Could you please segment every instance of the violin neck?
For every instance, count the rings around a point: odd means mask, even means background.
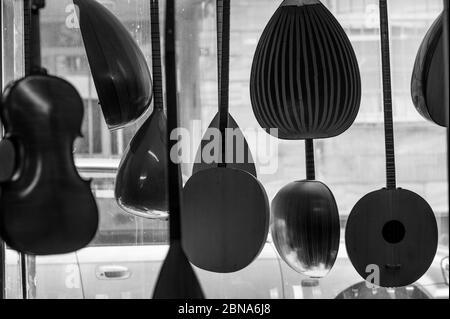
[[[380,6],[380,27],[382,59],[382,71],[383,93],[384,115],[386,166],[387,189],[396,189],[395,155],[394,146],[393,116],[392,105],[391,76],[390,60],[389,37],[389,26],[388,19],[387,0],[380,0],[379,4]]]
[[[25,66],[25,75],[38,74],[43,72],[41,65],[41,50],[40,27],[40,10],[45,7],[45,0],[24,0],[24,44]]]
[[[151,0],[150,6],[151,20],[151,33],[152,55],[152,67],[153,79],[154,107],[157,109],[163,109],[163,100],[162,77],[161,58],[160,37],[159,14],[159,0]]]

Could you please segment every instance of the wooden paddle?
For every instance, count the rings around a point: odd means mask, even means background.
[[[247,266],[256,258],[265,244],[268,231],[269,219],[269,204],[264,188],[253,175],[245,171],[229,167],[224,158],[226,152],[222,152],[222,162],[216,167],[200,170],[189,179],[185,186],[183,193],[183,213],[182,217],[183,237],[183,246],[190,261],[198,267],[206,270],[223,273],[234,272]],[[218,19],[224,21],[219,26],[218,31],[222,34],[219,49],[220,54],[218,63],[220,67],[219,92],[219,110],[226,110],[219,112],[219,124],[223,137],[227,126],[229,55],[229,34],[230,0],[217,0]]]
[[[217,10],[217,18],[218,76],[218,98],[219,96],[218,112],[211,122],[203,137],[195,158],[192,175],[202,170],[219,166],[219,162],[226,163],[229,168],[233,168],[245,171],[256,177],[257,175],[256,168],[247,142],[242,132],[233,117],[229,114],[228,93],[228,85],[225,87],[222,82],[229,83],[229,72],[222,73],[222,60],[227,59],[225,63],[229,64],[229,35],[230,31],[229,14],[229,8],[227,14],[226,18],[222,1],[218,1]],[[221,150],[220,154],[214,162],[205,157],[211,155],[205,153],[208,152],[208,145],[214,141],[214,132],[220,130],[221,142]],[[234,136],[224,134],[226,132],[234,134]],[[228,137],[229,141],[227,141],[226,136]],[[228,21],[223,20],[228,18]]]
[[[161,269],[158,280],[156,284],[153,296],[154,299],[182,299],[205,298],[197,278],[182,248],[181,243],[182,234],[181,230],[180,219],[181,210],[180,203],[181,196],[180,187],[180,169],[179,164],[173,162],[170,156],[170,149],[176,145],[176,141],[170,139],[170,132],[174,129],[178,128],[177,87],[176,65],[175,42],[175,7],[174,0],[166,0],[165,43],[166,73],[167,107],[167,139],[168,176],[169,178],[168,187],[170,222],[170,246],[168,254]]]
[[[347,222],[346,231],[346,246],[349,257],[353,265],[360,275],[365,279],[371,274],[374,266],[379,268],[379,278],[374,278],[374,284],[384,287],[397,287],[409,285],[418,280],[428,269],[432,262],[436,252],[438,239],[436,219],[430,205],[420,196],[410,191],[396,187],[394,143],[392,109],[388,17],[386,0],[380,0],[380,21],[382,56],[383,82],[384,114],[387,187],[364,196],[353,208]]]

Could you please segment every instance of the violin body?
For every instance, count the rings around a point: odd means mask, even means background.
[[[386,287],[401,287],[414,283],[428,270],[434,258],[437,248],[438,237],[436,219],[430,206],[422,197],[408,190],[398,189],[383,189],[370,193],[364,197],[356,204],[348,218],[346,229],[346,246],[348,255],[353,265],[360,275],[365,279],[369,276],[370,272],[367,267],[371,265],[379,266],[379,286]]]
[[[0,199],[0,233],[5,242],[14,249],[29,254],[46,255],[72,252],[87,245],[95,235],[98,225],[98,215],[96,203],[90,187],[90,181],[81,180],[74,164],[73,155],[73,144],[76,137],[81,136],[80,132],[84,109],[81,98],[73,86],[60,78],[44,75],[31,75],[12,83],[6,88],[1,101],[1,119],[5,129],[5,138],[14,144],[17,156],[15,172],[10,180],[1,184],[2,193]]]

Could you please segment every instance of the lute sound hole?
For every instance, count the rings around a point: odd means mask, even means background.
[[[404,239],[405,235],[405,228],[403,224],[400,221],[396,220],[391,220],[384,225],[382,231],[383,238],[389,243],[392,244],[397,244],[401,242]]]

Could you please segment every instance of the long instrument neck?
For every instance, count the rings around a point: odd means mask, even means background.
[[[25,71],[25,75],[38,74],[43,73],[44,71],[41,66],[41,50],[40,27],[40,11],[45,5],[45,0],[26,0],[24,3],[24,39]]]
[[[308,139],[306,140],[305,141],[305,150],[306,164],[306,168],[307,180],[315,180],[315,171],[314,150],[314,143],[312,139]]]
[[[174,0],[167,0],[166,5],[165,43],[166,73],[167,107],[167,147],[169,190],[170,233],[170,242],[180,241],[181,237],[180,202],[181,202],[180,182],[180,168],[178,163],[173,161],[178,159],[171,159],[171,149],[176,146],[177,140],[172,140],[170,135],[173,130],[178,128],[177,86],[176,58],[175,51],[175,5]]]
[[[388,17],[387,0],[379,0],[380,14],[380,28],[381,42],[382,64],[383,99],[384,109],[385,148],[386,154],[386,171],[387,189],[396,189],[395,155],[394,146],[393,116],[392,111],[391,73],[390,62],[389,35],[389,28]]]
[[[151,33],[152,55],[152,69],[153,77],[154,109],[163,109],[163,96],[162,81],[161,50],[160,37],[159,14],[159,0],[151,0],[150,8],[151,16]]]
[[[221,135],[222,146],[221,149],[222,158],[219,166],[226,166],[226,129],[228,125],[229,101],[229,65],[230,43],[230,0],[217,0],[217,41],[218,55],[217,53],[218,73],[219,123],[219,127]]]

